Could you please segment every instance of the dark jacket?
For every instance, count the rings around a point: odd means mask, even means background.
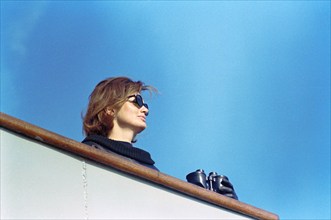
[[[130,159],[132,161],[153,169],[158,170],[154,165],[155,163],[152,159],[150,154],[148,152],[138,148],[132,146],[132,144],[128,142],[118,141],[112,140],[106,137],[99,135],[91,135],[87,137],[81,142],[88,145],[107,152],[115,153]]]

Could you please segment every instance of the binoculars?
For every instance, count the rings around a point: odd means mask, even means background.
[[[194,172],[190,173],[186,176],[186,178],[188,182],[204,188],[218,193],[234,199],[238,200],[238,198],[235,192],[233,185],[232,185],[227,177],[223,175],[219,175],[215,172],[210,172],[207,178],[206,174],[203,169],[199,169]]]

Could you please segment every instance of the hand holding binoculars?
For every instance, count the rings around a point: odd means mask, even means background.
[[[234,199],[238,200],[238,198],[235,192],[233,185],[232,185],[227,177],[223,175],[219,175],[215,172],[210,172],[207,178],[206,174],[203,169],[199,169],[194,172],[190,173],[186,176],[187,181],[191,183],[210,190],[226,196]]]

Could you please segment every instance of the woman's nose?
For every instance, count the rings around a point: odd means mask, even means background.
[[[141,111],[147,116],[149,112],[149,109],[144,106],[142,106]]]

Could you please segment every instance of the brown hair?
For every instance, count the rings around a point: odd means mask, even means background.
[[[127,99],[128,96],[134,93],[139,93],[144,90],[155,91],[157,90],[151,86],[146,85],[140,81],[135,82],[130,79],[126,77],[112,77],[104,80],[98,83],[89,97],[89,102],[86,114],[83,117],[83,130],[85,135],[88,136],[94,134],[105,136],[107,136],[109,132],[113,126],[113,117],[106,113],[106,108],[115,109],[120,109]]]

